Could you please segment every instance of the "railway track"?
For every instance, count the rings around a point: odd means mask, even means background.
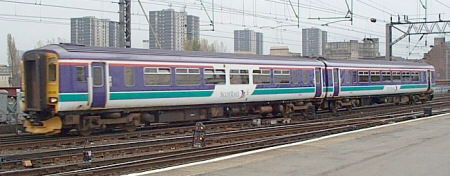
[[[80,168],[80,162],[82,157],[80,149],[90,150],[94,152],[95,162],[91,163],[90,167],[104,167],[116,163],[132,162],[144,158],[158,158],[173,154],[172,152],[179,152],[179,150],[190,150],[192,140],[192,136],[179,137],[155,140],[151,141],[117,144],[113,145],[97,146],[85,148],[72,149],[64,151],[59,151],[67,155],[57,155],[53,157],[49,157],[48,155],[54,154],[58,151],[47,153],[38,153],[34,155],[15,155],[16,158],[11,161],[2,163],[2,170],[8,169],[9,170],[20,169],[20,161],[28,159],[37,165],[34,166],[40,168],[26,169],[0,173],[0,174],[23,175],[35,175],[57,173]],[[377,123],[383,123],[392,122],[394,118],[392,117],[393,110],[390,115],[379,116],[370,118],[379,118],[378,120],[365,118],[347,119],[333,121],[328,119],[324,120],[309,121],[301,123],[287,124],[281,126],[261,127],[253,129],[242,129],[231,132],[220,132],[208,135],[208,146],[214,146],[218,144],[227,145],[231,145],[230,141],[242,141],[251,142],[251,140],[267,138],[276,134],[282,136],[300,133],[307,133],[307,131],[314,131],[315,126],[323,126],[324,130],[344,127],[353,129],[363,127],[366,122],[371,121],[377,121]],[[405,116],[403,120],[406,118],[405,114],[410,118],[413,116],[421,116],[422,111],[411,112],[411,108],[417,108],[423,105],[415,105],[408,108],[394,108],[398,112],[397,116]],[[447,106],[448,102],[435,102],[426,105],[435,108]],[[56,163],[66,163],[62,166],[48,166]],[[356,122],[348,123],[360,119],[362,124],[355,124]],[[362,114],[354,113],[348,116],[362,116]],[[241,138],[245,133],[248,138]],[[222,136],[215,140],[214,136]],[[137,152],[142,156],[135,156]],[[240,140],[237,140],[239,136],[241,136]],[[223,137],[227,135],[232,137]],[[266,136],[257,136],[259,135],[268,135]],[[340,121],[342,124],[339,126]],[[66,154],[72,152],[72,154]],[[147,155],[142,155],[144,153]]]
[[[152,129],[145,129],[130,133],[124,132],[116,132],[104,134],[100,134],[87,137],[72,136],[64,137],[60,137],[36,135],[26,135],[0,137],[0,147],[4,150],[0,151],[0,155],[4,155],[13,154],[19,152],[32,152],[35,150],[53,150],[59,148],[71,148],[81,146],[101,145],[126,141],[144,140],[158,138],[163,138],[169,136],[184,135],[192,133],[194,123],[188,124],[163,125],[152,127]],[[209,131],[216,131],[225,130],[231,128],[249,128],[253,127],[252,121],[253,117],[240,117],[232,119],[217,119],[213,121],[205,122]],[[360,107],[350,111],[339,111],[337,115],[341,118],[353,118],[363,115],[380,114],[392,105],[388,104],[370,107]],[[322,112],[317,115],[317,121],[332,120],[334,119],[326,118],[334,115],[328,112],[327,112]],[[397,105],[396,109],[416,107],[420,107],[422,105]],[[438,97],[430,103],[448,99],[448,95],[442,97]],[[267,118],[263,123],[270,124],[271,119]],[[301,120],[296,115],[292,119]]]
[[[256,130],[241,130],[211,134],[207,136],[209,142],[205,148],[197,149],[190,148],[190,140],[173,142],[169,144],[158,144],[167,148],[171,148],[180,147],[176,149],[167,149],[163,152],[144,152],[136,147],[128,149],[131,151],[138,151],[139,155],[124,157],[113,156],[106,159],[100,159],[88,164],[75,163],[55,166],[51,166],[7,172],[3,172],[3,174],[10,175],[38,175],[56,173],[55,175],[114,175],[138,171],[140,168],[153,169],[189,162],[195,160],[201,160],[257,149],[299,141],[326,135],[363,128],[395,122],[402,121],[423,116],[421,112],[406,114],[395,114],[396,118],[391,115],[340,120],[332,122],[324,122],[305,124],[286,125],[283,127],[266,127]],[[105,153],[115,153],[112,151],[102,151]],[[84,167],[90,167],[86,169],[74,169]]]

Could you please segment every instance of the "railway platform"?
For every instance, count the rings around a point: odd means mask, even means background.
[[[253,176],[270,175],[314,176],[319,175],[357,176],[364,175],[368,176],[383,175],[427,175],[442,176],[450,173],[450,124],[450,114],[444,114],[435,116],[360,130],[343,133],[291,144],[248,152],[191,164],[133,174],[129,175],[194,175],[217,176],[240,175]]]

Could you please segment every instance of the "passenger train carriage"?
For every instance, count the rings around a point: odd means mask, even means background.
[[[426,64],[409,62],[322,60],[303,58],[209,53],[135,49],[88,47],[64,44],[47,46],[26,52],[23,57],[23,84],[24,110],[30,114],[30,118],[25,121],[24,125],[27,131],[34,134],[54,134],[76,129],[82,135],[89,135],[94,129],[121,128],[133,132],[139,125],[160,122],[190,121],[246,114],[253,114],[258,116],[275,115],[288,116],[295,112],[307,114],[320,108],[335,111],[339,108],[348,108],[375,103],[403,103],[425,101],[432,99],[434,80],[434,68]]]

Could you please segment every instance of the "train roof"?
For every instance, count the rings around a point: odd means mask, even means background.
[[[70,44],[52,44],[33,50],[26,52],[25,54],[35,51],[49,51],[57,53],[59,58],[70,59],[90,59],[139,61],[158,61],[181,62],[211,63],[218,64],[226,63],[229,64],[242,64],[265,65],[279,65],[302,66],[324,66],[323,62],[317,60],[304,57],[296,57],[274,56],[262,55],[244,54],[222,53],[203,52],[193,51],[176,51],[170,50],[148,49],[120,48],[83,46]]]
[[[406,61],[396,61],[374,60],[346,60],[330,59],[326,59],[328,60],[324,60],[325,64],[329,67],[340,67],[361,68],[382,68],[403,69],[434,69],[434,67],[428,64],[420,62]]]

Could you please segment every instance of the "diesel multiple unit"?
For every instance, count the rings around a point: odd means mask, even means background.
[[[47,46],[26,52],[23,57],[23,83],[24,111],[31,114],[24,124],[26,131],[36,134],[54,134],[76,129],[82,135],[88,135],[95,129],[121,128],[127,131],[134,131],[139,125],[164,122],[190,121],[247,114],[260,116],[273,115],[290,116],[295,112],[307,114],[318,109],[327,109],[334,111],[340,108],[349,108],[376,103],[402,103],[425,102],[431,99],[435,83],[433,67],[424,63],[412,62],[344,60],[323,60],[303,58],[193,52],[93,47],[61,44]]]

